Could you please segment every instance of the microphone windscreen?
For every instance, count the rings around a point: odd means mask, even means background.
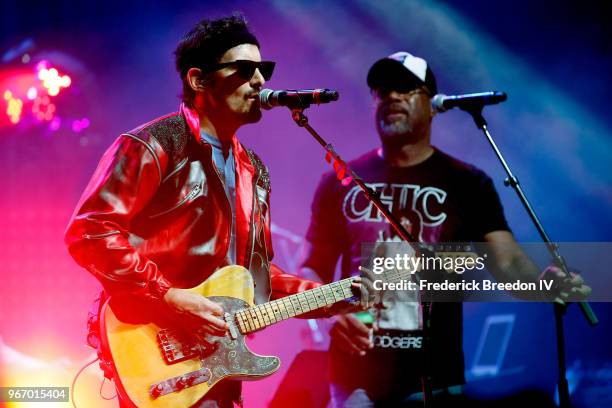
[[[431,104],[434,111],[439,112],[444,112],[447,110],[444,106],[443,103],[446,96],[445,94],[436,94],[432,99]]]

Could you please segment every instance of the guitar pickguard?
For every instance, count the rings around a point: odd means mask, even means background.
[[[253,353],[246,347],[245,338],[237,329],[234,321],[229,320],[227,324],[231,326],[224,338],[210,335],[188,337],[179,331],[168,328],[161,329],[158,334],[158,338],[160,350],[167,364],[172,364],[189,359],[200,359],[201,369],[178,376],[165,379],[155,384],[151,384],[149,392],[153,399],[174,392],[178,392],[206,381],[211,387],[223,378],[230,377],[237,379],[253,379],[271,374],[279,368],[280,362],[279,358],[260,356]],[[227,297],[209,297],[209,299],[220,304],[228,317],[232,316],[231,312],[249,307],[247,303],[240,299]]]
[[[203,365],[211,368],[212,374],[211,382],[213,383],[227,376],[237,377],[241,379],[253,379],[271,374],[277,370],[280,366],[280,361],[277,357],[269,356],[262,356],[255,354],[249,350],[245,342],[245,337],[237,330],[230,329],[224,338],[210,336],[206,339],[217,348],[215,352],[203,359]],[[209,299],[222,305],[224,311],[231,312],[250,307],[247,303],[240,299],[225,297],[213,297],[209,297]],[[237,336],[234,340],[230,334],[232,331]],[[236,322],[228,322],[232,325]]]

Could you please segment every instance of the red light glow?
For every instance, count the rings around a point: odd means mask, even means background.
[[[32,108],[32,112],[36,118],[40,121],[51,121],[55,115],[56,109],[55,104],[51,103],[49,97],[45,95],[41,97],[39,96],[35,98]]]

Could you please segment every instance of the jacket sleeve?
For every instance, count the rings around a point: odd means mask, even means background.
[[[141,138],[131,135],[121,135],[104,154],[79,202],[66,231],[65,240],[69,251],[78,264],[86,269],[100,281],[109,295],[137,295],[161,300],[170,287],[170,282],[165,279],[154,262],[140,254],[130,242],[130,224],[135,215],[146,206],[157,190],[167,165],[167,157],[158,142],[152,138]]]
[[[291,274],[285,273],[281,268],[274,264],[270,263],[271,299],[274,300],[290,295],[302,292],[321,286],[321,283],[301,278]],[[300,315],[299,318],[320,318],[329,317],[328,308],[325,307]],[[269,211],[265,218],[265,229],[267,245],[270,249],[272,246]],[[273,256],[273,252],[269,251],[269,257]]]
[[[270,264],[270,273],[272,285],[272,299],[276,299],[293,294],[299,293],[308,290],[321,286],[321,283],[301,278],[291,274],[285,273],[281,268],[274,264]]]
[[[283,272],[279,267],[274,264],[270,264],[270,273],[272,285],[272,300],[280,298],[312,289],[320,286],[323,284],[317,282],[305,279]],[[300,318],[306,318],[310,319],[317,318],[326,318],[331,316],[330,307],[326,306],[306,313],[298,316]]]

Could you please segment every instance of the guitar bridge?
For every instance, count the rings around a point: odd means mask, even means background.
[[[187,337],[178,335],[175,331],[167,329],[163,329],[158,332],[157,338],[163,357],[167,364],[173,364],[199,356],[200,352],[200,347],[193,342],[188,341],[185,337]]]

